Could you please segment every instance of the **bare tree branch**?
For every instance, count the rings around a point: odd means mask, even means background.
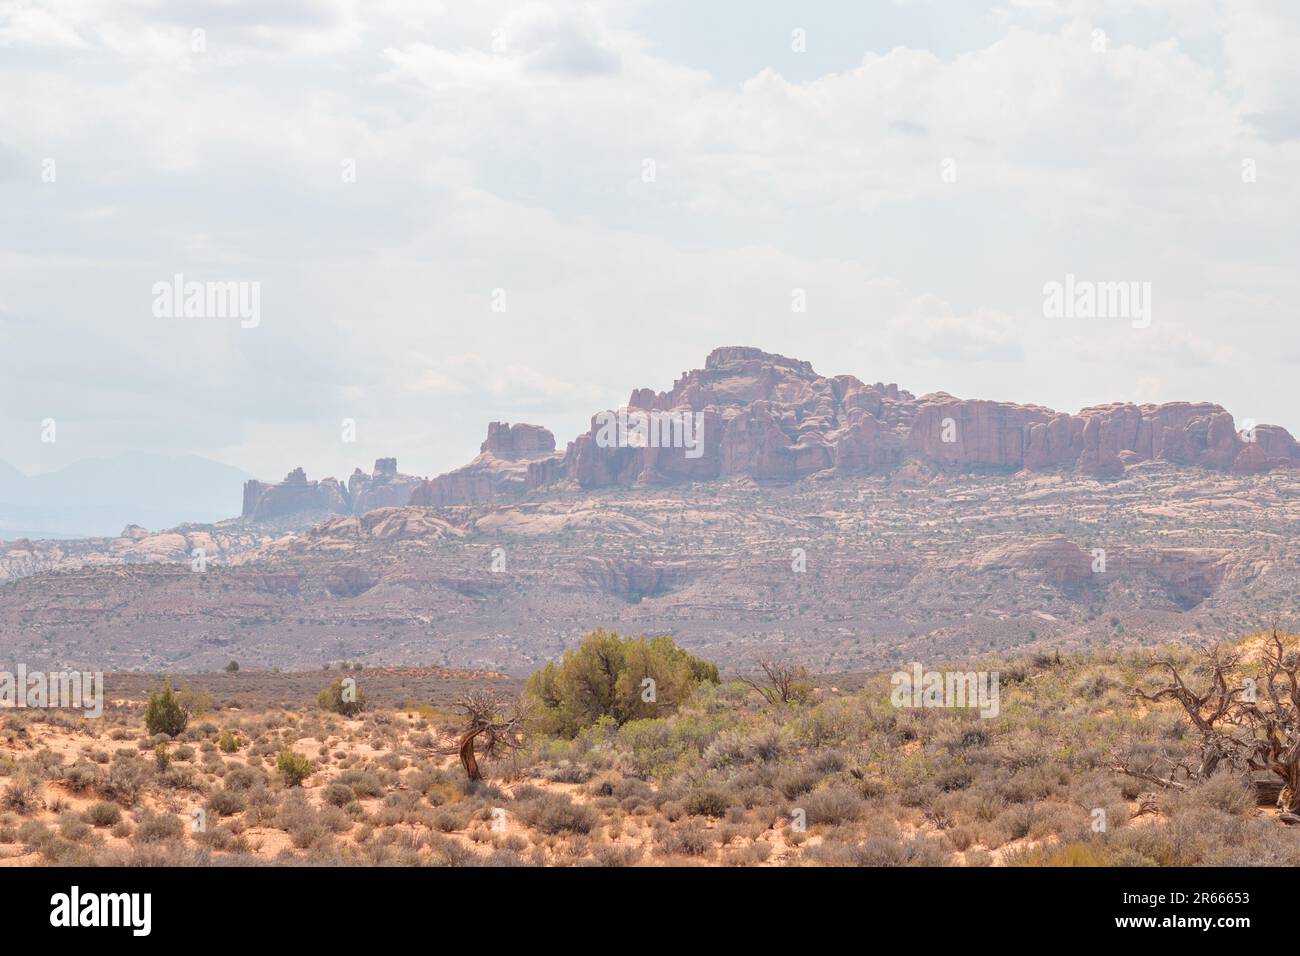
[[[1281,780],[1276,802],[1285,817],[1300,816],[1300,654],[1274,629],[1265,647],[1261,664],[1264,671],[1249,694],[1238,678],[1241,653],[1216,647],[1205,650],[1193,671],[1205,677],[1203,690],[1193,689],[1174,660],[1157,659],[1150,667],[1166,672],[1167,682],[1149,691],[1138,687],[1135,696],[1153,702],[1171,700],[1177,702],[1200,735],[1200,755],[1195,767],[1164,755],[1142,766],[1134,766],[1132,759],[1116,759],[1112,770],[1167,788],[1183,790],[1210,777],[1219,768],[1270,772]],[[1273,787],[1257,781],[1257,794],[1271,793]],[[1162,773],[1156,767],[1163,761],[1166,765]]]
[[[753,676],[742,676],[740,680],[761,695],[769,705],[786,704],[805,698],[810,687],[810,681],[805,667],[799,664],[771,659],[757,658],[756,664],[761,673]]]
[[[518,699],[508,703],[498,695],[488,690],[474,690],[458,699],[455,706],[464,713],[464,724],[457,748],[461,762],[470,780],[482,779],[476,753],[476,742],[482,737],[483,755],[491,760],[517,750],[522,746],[525,726],[528,718],[528,708],[525,701]]]

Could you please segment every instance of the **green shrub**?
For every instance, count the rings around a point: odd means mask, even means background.
[[[216,705],[212,697],[207,691],[184,688],[177,692],[177,698],[181,705],[189,715],[203,714],[212,711]]]
[[[672,711],[689,698],[698,682],[718,683],[717,666],[690,655],[667,636],[632,638],[599,629],[586,636],[577,649],[567,651],[559,664],[552,662],[529,678],[526,693],[538,706],[543,731],[569,738],[607,716],[619,726],[633,720],[658,717]]]
[[[227,789],[223,787],[213,791],[209,796],[206,807],[220,816],[230,816],[243,811],[246,806],[245,798],[241,793]]]
[[[0,802],[5,809],[12,810],[22,813],[29,813],[43,806],[43,802],[40,797],[40,783],[33,777],[25,774],[16,778],[6,785]]]
[[[382,796],[385,790],[382,782],[374,773],[358,770],[348,770],[338,776],[337,782],[351,787],[357,798]]]
[[[150,735],[165,734],[174,738],[184,732],[188,719],[189,713],[172,689],[169,682],[164,682],[163,687],[149,696],[145,711],[145,725]]]
[[[226,789],[241,792],[246,792],[261,784],[265,784],[268,779],[266,773],[259,768],[247,766],[234,766],[223,777],[223,782]]]
[[[63,778],[69,790],[76,793],[81,793],[97,785],[99,778],[99,770],[95,765],[84,760],[78,762],[64,772]]]
[[[342,807],[352,802],[355,798],[352,788],[342,783],[335,782],[330,784],[326,789],[324,796],[325,802],[336,807]]]
[[[361,689],[350,678],[345,686],[343,677],[336,680],[328,687],[319,692],[317,702],[321,709],[348,717],[352,717],[362,712],[366,705],[366,697]]]
[[[135,840],[139,843],[155,843],[181,839],[184,831],[183,824],[179,818],[166,813],[160,814],[149,811],[143,811],[137,818],[137,826],[135,832]]]
[[[132,806],[139,797],[144,786],[147,770],[138,759],[115,760],[110,768],[102,787],[102,794],[127,806]]]
[[[286,785],[292,787],[299,786],[316,771],[310,759],[287,749],[281,751],[278,757],[276,767],[284,778]]]
[[[617,847],[607,844],[601,844],[593,849],[592,858],[587,865],[599,867],[630,867],[635,865],[643,855],[643,849],[639,847]]]
[[[121,810],[116,804],[108,801],[98,801],[90,806],[86,812],[86,817],[91,824],[98,827],[113,826],[121,820]]]
[[[598,825],[598,817],[595,811],[587,805],[574,803],[567,795],[559,793],[545,793],[538,797],[521,804],[517,811],[523,820],[531,826],[547,834],[554,834],[562,832],[589,833]]]
[[[226,730],[221,733],[218,742],[218,746],[221,751],[228,754],[237,752],[240,749],[241,743],[237,736],[230,730]]]
[[[1183,803],[1190,806],[1210,807],[1235,816],[1244,816],[1254,810],[1256,800],[1253,788],[1237,777],[1222,773],[1201,783],[1183,796]]]
[[[792,800],[805,793],[812,791],[821,779],[819,774],[809,768],[787,770],[777,778],[776,787],[786,798]]]
[[[684,802],[684,806],[687,813],[694,816],[706,816],[716,818],[720,818],[725,815],[731,803],[727,796],[718,790],[707,789],[695,791],[688,795]]]
[[[703,856],[708,853],[712,846],[712,841],[708,832],[698,822],[690,821],[664,833],[657,849],[662,854],[677,854],[689,856]]]
[[[805,794],[799,801],[806,814],[808,824],[838,824],[858,819],[862,814],[865,808],[863,801],[856,793],[847,787],[835,786]]]

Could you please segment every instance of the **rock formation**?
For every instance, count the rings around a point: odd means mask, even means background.
[[[281,483],[266,483],[251,479],[244,484],[243,516],[254,521],[263,522],[303,513],[316,514],[351,514],[351,504],[347,489],[335,479],[329,478],[318,481],[309,481],[302,468],[295,468]]]
[[[751,348],[725,347],[710,353],[703,368],[685,373],[667,394],[641,388],[633,392],[626,408],[594,416],[591,429],[569,444],[558,475],[582,487],[745,476],[760,481],[790,481],[814,475],[846,475],[893,469],[909,459],[946,469],[1075,470],[1101,479],[1121,476],[1128,465],[1150,460],[1249,473],[1300,464],[1300,447],[1284,428],[1262,425],[1238,435],[1232,416],[1216,404],[1179,402],[1160,405],[1122,403],[1086,408],[1073,416],[1040,406],[955,398],[943,392],[916,397],[894,384],[866,384],[852,376],[822,377],[807,363]],[[610,442],[601,429],[611,416],[659,415],[672,421],[691,415],[700,423],[699,448],[670,447],[638,440]]]
[[[345,489],[331,479],[309,483],[298,469],[279,485],[248,482],[243,514],[260,521],[301,511],[360,515],[377,508],[409,505],[444,507],[515,499],[549,485],[585,488],[742,478],[762,483],[854,475],[900,469],[1073,471],[1099,479],[1119,478],[1132,465],[1152,460],[1240,473],[1256,473],[1300,464],[1300,446],[1284,428],[1264,424],[1239,433],[1231,415],[1218,405],[1206,403],[1107,404],[1067,414],[1041,406],[956,398],[942,391],[918,397],[892,383],[866,384],[850,374],[824,378],[807,362],[747,347],[715,348],[702,368],[685,372],[667,393],[635,388],[625,406],[596,413],[588,429],[557,453],[552,433],[537,425],[492,422],[478,455],[470,464],[427,481],[397,474],[395,459],[379,459],[371,476],[356,471]]]
[[[488,436],[480,447],[480,453],[511,461],[545,457],[555,451],[555,441],[552,432],[540,426],[520,423],[513,425],[502,422],[491,422],[489,426]]]
[[[554,436],[546,429],[535,425],[494,422],[489,425],[487,437],[480,447],[480,454],[467,465],[416,486],[407,504],[440,507],[515,498],[529,490],[552,482],[558,475],[560,456],[556,453]]]
[[[350,499],[351,514],[360,515],[379,508],[405,506],[410,500],[412,491],[423,482],[422,478],[400,474],[397,469],[397,458],[382,458],[376,460],[372,475],[367,476],[358,467],[349,479],[347,487]]]

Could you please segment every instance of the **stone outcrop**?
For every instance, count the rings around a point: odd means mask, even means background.
[[[583,488],[661,484],[729,478],[768,483],[913,469],[1071,471],[1101,479],[1119,478],[1129,466],[1152,460],[1247,474],[1300,465],[1300,444],[1281,426],[1261,425],[1240,433],[1230,413],[1213,403],[1113,404],[1094,406],[1069,415],[1042,406],[957,398],[941,391],[918,397],[892,383],[867,384],[852,375],[822,376],[807,362],[747,347],[722,347],[709,354],[702,368],[685,372],[667,392],[635,388],[625,406],[594,414],[589,429],[557,453],[553,433],[535,424],[492,422],[478,456],[469,464],[428,481],[398,474],[395,459],[379,459],[370,477],[357,470],[344,489],[331,479],[308,483],[299,469],[278,485],[246,484],[244,514],[260,520],[307,510],[359,515],[378,508],[412,506],[445,507],[514,499],[554,483]]]
[[[1091,553],[1065,537],[1004,545],[980,555],[975,565],[983,571],[1012,570],[1062,590],[1076,589],[1085,586],[1103,588],[1116,579],[1123,579],[1135,590],[1148,586],[1180,611],[1195,607],[1212,595],[1227,578],[1251,580],[1260,573],[1251,560],[1232,550],[1205,548],[1138,548],[1119,546],[1105,550],[1105,565],[1099,565]]]
[[[552,482],[559,476],[560,456],[556,453],[554,435],[546,429],[535,425],[492,422],[487,437],[480,447],[480,454],[466,466],[416,485],[408,499],[409,505],[443,507],[516,498],[530,490]]]
[[[1076,587],[1093,581],[1093,557],[1069,539],[1054,538],[1023,544],[1006,545],[982,555],[977,566],[984,570],[1011,569],[1027,573],[1058,588]]]
[[[357,468],[345,486],[332,477],[319,480],[308,480],[302,468],[293,469],[282,482],[272,484],[251,479],[245,483],[242,516],[252,522],[274,522],[285,519],[314,519],[334,515],[362,515],[381,508],[402,507],[409,502],[412,493],[425,479],[398,473],[396,458],[382,458],[376,460],[372,474],[368,475]]]
[[[244,484],[243,516],[253,521],[265,522],[300,514],[351,514],[351,503],[347,489],[335,479],[331,478],[309,482],[302,468],[292,470],[281,483],[266,483],[251,479]]]
[[[1232,470],[1238,473],[1255,473],[1267,471],[1300,461],[1300,446],[1284,428],[1271,425],[1259,425],[1245,434],[1246,442],[1232,462]]]
[[[1284,428],[1260,425],[1247,436],[1237,434],[1232,416],[1216,404],[1179,402],[1161,405],[1121,403],[1087,408],[1073,415],[1040,406],[956,398],[943,392],[917,397],[893,384],[867,384],[852,376],[822,377],[806,362],[745,347],[725,347],[710,353],[703,368],[684,373],[669,393],[637,388],[624,408],[594,416],[590,430],[570,443],[561,465],[561,477],[584,487],[744,476],[759,481],[790,481],[812,476],[859,474],[894,469],[909,460],[951,469],[1073,470],[1098,478],[1119,478],[1128,465],[1151,460],[1223,470],[1260,471],[1300,464],[1300,447]],[[610,417],[657,416],[673,422],[690,415],[701,433],[699,448],[669,447],[640,440],[609,440]],[[662,437],[665,427],[650,430]]]
[[[423,482],[422,478],[400,474],[397,469],[397,458],[382,458],[376,460],[372,474],[368,476],[358,468],[349,478],[347,487],[349,495],[352,515],[362,515],[374,509],[405,506],[410,500],[412,492]]]
[[[703,368],[685,372],[669,392],[634,390],[625,409],[609,410],[593,417],[590,430],[569,444],[562,465],[563,476],[583,487],[640,482],[651,483],[747,476],[759,480],[792,481],[822,472],[847,474],[894,467],[901,462],[904,448],[902,426],[910,422],[913,397],[893,384],[866,385],[851,376],[821,377],[806,362],[746,347],[724,347],[710,353]],[[632,423],[647,421],[649,441],[621,424],[625,419]]]
[[[555,439],[550,431],[540,426],[521,423],[512,425],[502,422],[491,422],[487,437],[480,447],[480,454],[491,454],[494,458],[512,461],[545,457],[555,451]]]

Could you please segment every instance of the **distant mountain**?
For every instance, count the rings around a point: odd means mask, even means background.
[[[172,456],[132,453],[111,458],[82,460],[52,473],[29,476],[8,464],[0,461],[0,538],[62,538],[117,535],[129,523],[156,530],[186,522],[207,523],[239,515],[241,507],[241,484],[250,476],[237,468],[194,455]]]
[[[214,670],[236,653],[242,666],[304,668],[326,659],[409,665],[429,662],[528,674],[596,625],[631,634],[665,634],[728,669],[749,668],[755,657],[779,655],[829,674],[1019,650],[1154,644],[1300,623],[1300,558],[1292,545],[1300,522],[1300,445],[1280,426],[1238,427],[1229,412],[1212,403],[1108,404],[1066,414],[1039,406],[911,393],[895,384],[820,375],[806,362],[745,347],[724,347],[664,392],[637,388],[623,407],[595,413],[590,428],[559,449],[550,431],[535,425],[494,423],[473,462],[429,481],[401,473],[396,458],[379,458],[372,473],[312,480],[296,468],[281,483],[243,482],[235,470],[201,460],[132,457],[79,465],[37,480],[0,470],[0,486],[40,487],[49,520],[114,532],[129,521],[159,529],[186,519],[244,516],[219,526],[152,535],[134,528],[114,540],[22,542],[0,545],[0,630],[12,659],[100,669]],[[207,559],[201,575],[191,560],[200,548]]]
[[[27,476],[16,468],[0,460],[0,501],[8,500],[26,486]]]
[[[947,471],[1043,472],[1078,473],[1100,479],[1120,479],[1131,467],[1155,461],[1245,475],[1300,467],[1300,445],[1284,427],[1266,424],[1238,426],[1223,406],[1203,401],[1156,404],[1112,403],[1065,414],[1042,406],[957,398],[943,391],[917,396],[893,383],[868,384],[851,375],[822,376],[808,363],[748,346],[715,348],[701,368],[684,372],[668,392],[636,387],[624,407],[596,412],[588,429],[559,452],[552,432],[535,424],[492,422],[478,457],[462,467],[426,481],[397,473],[395,458],[378,461],[373,477],[356,472],[345,487],[334,477],[312,481],[298,468],[279,483],[250,482],[245,491],[242,515],[254,521],[323,514],[360,515],[375,507],[408,505],[440,507],[515,501],[527,494],[567,488],[633,487],[738,478],[769,484],[891,473],[910,466]]]

